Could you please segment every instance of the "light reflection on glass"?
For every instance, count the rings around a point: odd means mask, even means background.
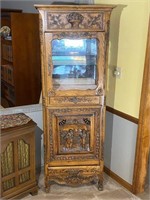
[[[62,84],[69,84],[67,83],[74,85],[86,85],[96,85],[96,80],[97,58],[97,39],[59,39],[61,40],[56,39],[52,41],[52,52],[53,72],[52,76],[53,80],[53,84],[59,86]]]

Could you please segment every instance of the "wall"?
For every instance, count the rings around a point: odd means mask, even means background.
[[[104,160],[105,166],[120,177],[127,182],[132,185],[133,174],[134,166],[135,149],[137,132],[137,124],[134,124],[134,123],[120,117],[109,112],[107,112],[106,115],[106,124],[107,122],[106,131],[105,141],[104,152]]]
[[[22,1],[24,0],[17,1],[3,0],[0,2],[2,2],[1,4],[2,8],[8,8],[17,9],[21,9],[25,12],[30,13],[37,13],[39,12],[35,9],[34,4],[49,4],[53,2],[53,0],[51,1],[46,0],[48,1],[31,0]],[[74,2],[74,0],[71,1]]]
[[[138,118],[139,114],[140,97],[141,91],[143,72],[145,57],[146,46],[147,38],[148,26],[150,2],[149,0],[95,0],[94,2],[97,4],[114,4],[119,5],[113,11],[111,18],[110,37],[109,66],[108,75],[107,100],[107,105],[116,109],[132,116]],[[117,79],[112,76],[112,71],[114,66],[121,67],[122,74],[120,79]]]
[[[56,2],[58,1],[65,2],[63,1],[67,2],[80,3],[78,2],[83,3],[91,3],[94,1],[92,0],[46,0],[48,1],[42,0],[44,1],[40,0],[25,0],[27,1],[23,0],[16,1],[10,0],[1,0],[1,7],[4,8],[20,9],[21,9],[25,12],[30,13],[37,13],[39,12],[35,9],[34,4],[50,4],[55,1]]]
[[[116,4],[117,6],[113,11],[111,17],[110,27],[109,48],[109,58],[107,76],[107,105],[117,110],[134,117],[138,119],[139,113],[140,99],[144,65],[145,60],[145,56],[147,37],[148,28],[149,12],[149,8],[150,4],[148,0],[95,0],[94,2],[97,4]],[[138,125],[130,121],[109,112],[106,112],[106,128],[105,147],[104,154],[105,166],[128,183],[132,185],[136,144],[137,132]],[[113,75],[113,70],[115,66],[121,67],[121,78],[115,78]]]

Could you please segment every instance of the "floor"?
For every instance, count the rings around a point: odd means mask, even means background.
[[[143,200],[150,200],[150,186],[146,188],[144,192],[138,195],[139,198]]]
[[[150,197],[148,193],[143,195],[138,197],[134,195],[127,190],[116,182],[111,178],[105,174],[104,177],[104,190],[102,191],[98,191],[97,186],[97,184],[93,184],[84,186],[76,187],[70,187],[62,185],[59,185],[55,184],[51,186],[51,190],[49,194],[45,193],[44,188],[44,176],[42,172],[39,179],[39,185],[40,189],[39,190],[38,195],[34,196],[29,195],[23,198],[23,200],[32,200],[37,199],[46,200],[50,199],[51,200],[123,200],[146,200],[150,199],[149,197]]]

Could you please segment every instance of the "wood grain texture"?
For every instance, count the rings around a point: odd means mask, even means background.
[[[110,14],[114,6],[102,6],[98,5],[94,6],[77,5],[62,5],[64,6],[52,5],[48,6],[42,5],[40,6],[36,5],[40,14],[40,26],[42,73],[42,88],[43,96],[44,118],[44,144],[45,166],[45,184],[46,192],[49,192],[52,181],[62,184],[77,185],[88,183],[94,180],[97,180],[99,190],[103,190],[103,168],[104,150],[105,114],[105,74],[108,43],[108,38]],[[75,85],[71,86],[71,84],[58,84],[58,87],[54,82],[52,76],[54,65],[52,61],[52,41],[56,39],[91,39],[96,37],[98,46],[97,63],[97,76],[95,86],[89,89],[82,88],[75,88]]]
[[[13,30],[12,35],[13,41],[12,39],[13,45],[13,63],[14,67],[15,83],[16,101],[16,105],[24,105],[35,104],[39,102],[40,95],[41,91],[41,84],[40,53],[39,32],[38,18],[38,14],[23,14],[15,13],[11,15],[12,19],[11,24]]]
[[[133,187],[133,191],[135,194],[143,192],[144,190],[145,181],[147,173],[148,161],[150,146],[150,20],[149,22],[149,26],[147,43],[147,47],[145,60],[145,64],[143,77],[143,81],[141,97],[140,109],[139,120],[138,132],[136,150],[135,164],[134,168]]]
[[[33,193],[33,194],[37,193],[38,189],[36,180],[35,167],[35,129],[36,125],[33,121],[29,121],[27,124],[20,126],[13,127],[4,129],[1,130],[1,155],[0,153],[1,159],[0,165],[1,173],[1,183],[0,190],[1,188],[0,197],[1,197],[5,199],[15,199],[25,195],[26,194]]]
[[[20,13],[16,11],[8,10],[2,10],[2,24],[9,26],[11,30],[12,40],[7,40],[1,39],[2,53],[2,64],[6,69],[5,65],[12,65],[12,70],[11,77],[13,77],[13,87],[6,79],[2,83],[2,97],[8,101],[11,106],[17,106],[33,104],[39,103],[40,96],[41,90],[41,68],[40,51],[39,28],[39,23],[38,14]],[[8,51],[3,52],[3,46],[11,48],[11,60],[9,55],[3,55],[5,54],[9,54]],[[7,91],[11,90],[11,92]]]

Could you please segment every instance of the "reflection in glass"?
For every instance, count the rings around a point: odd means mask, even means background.
[[[96,87],[96,78],[97,52],[97,48],[98,44],[96,39],[56,39],[52,41],[52,52],[53,72],[52,77],[54,86],[60,89],[62,88],[65,89],[71,88],[74,89],[92,89]]]

